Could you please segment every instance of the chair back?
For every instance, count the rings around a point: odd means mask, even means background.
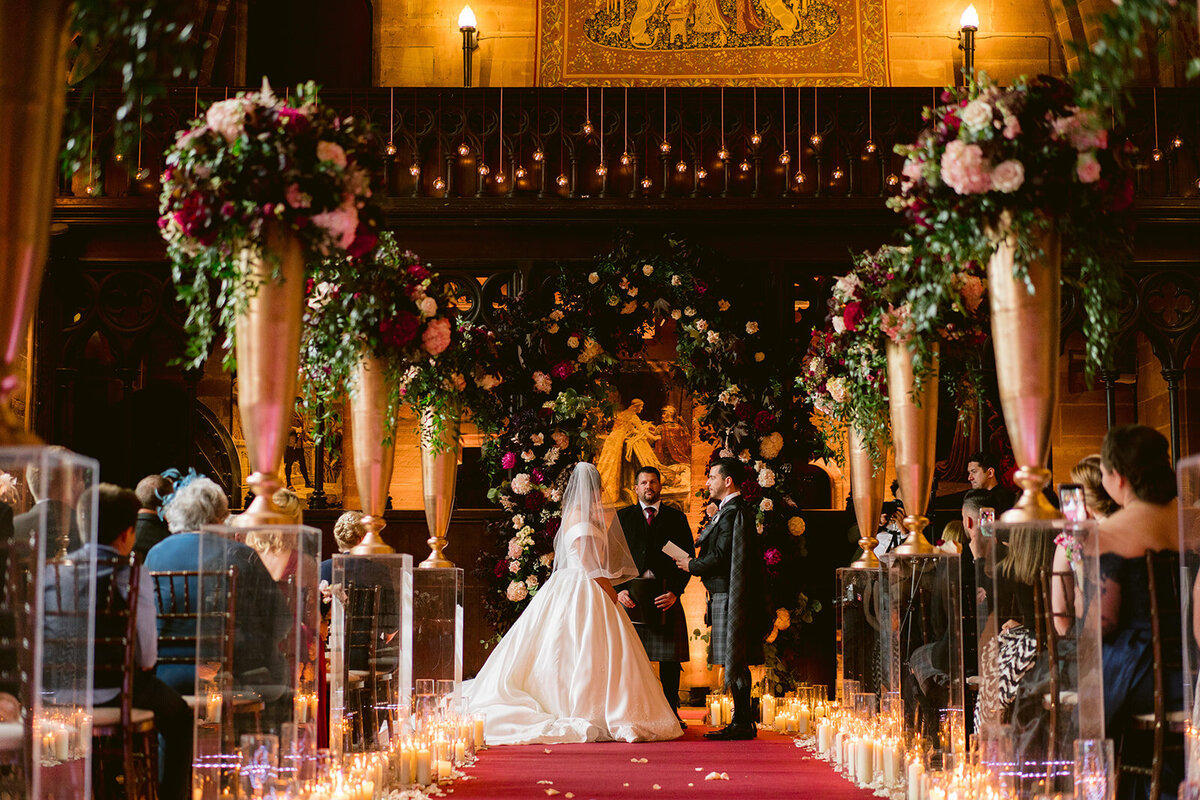
[[[231,566],[223,572],[204,572],[185,570],[152,572],[160,628],[158,660],[160,664],[195,666],[201,661],[212,661],[214,656],[220,657],[219,671],[229,676],[234,656],[235,639],[237,566]],[[208,621],[203,632],[200,628],[201,613]],[[214,615],[220,619],[220,624],[212,624]]]

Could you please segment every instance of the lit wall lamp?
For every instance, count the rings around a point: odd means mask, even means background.
[[[959,47],[964,53],[964,82],[968,82],[973,79],[976,46],[975,39],[979,26],[979,17],[973,3],[965,9],[960,18],[960,34]]]
[[[463,77],[464,87],[472,87],[472,54],[478,47],[478,35],[476,19],[474,13],[468,4],[459,12],[458,25],[463,38]]]

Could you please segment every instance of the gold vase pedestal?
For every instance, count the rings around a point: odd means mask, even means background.
[[[294,408],[305,284],[304,248],[295,233],[269,223],[265,227],[260,250],[248,249],[243,255],[244,272],[257,286],[244,311],[237,317],[235,330],[238,383],[238,404],[252,473],[246,481],[256,496],[248,508],[231,521],[234,527],[289,524],[296,522],[275,504],[272,496],[282,486],[279,469]]]
[[[936,450],[936,427],[938,396],[938,345],[929,347],[933,363],[917,391],[912,353],[907,343],[897,343],[888,339],[887,347],[888,390],[896,473],[907,515],[902,523],[909,534],[903,543],[891,552],[900,555],[927,554],[935,551],[923,532],[929,521],[925,514],[931,489]]]
[[[0,73],[0,299],[0,446],[37,444],[41,441],[26,430],[10,411],[9,402],[22,383],[14,373],[14,365],[24,346],[30,316],[38,298],[47,252],[66,93],[64,83],[70,4],[65,0],[0,0],[0,54],[4,65]]]
[[[424,506],[430,537],[427,542],[431,550],[430,555],[417,566],[421,568],[452,568],[456,566],[444,555],[443,550],[447,545],[446,536],[454,507],[457,471],[461,456],[460,419],[456,417],[442,419],[442,428],[439,435],[434,430],[432,412],[427,411],[422,414],[421,427],[421,464]]]
[[[1060,330],[1061,258],[1061,236],[1051,231],[1039,243],[1044,256],[1028,265],[1028,276],[1033,288],[1032,294],[1024,281],[1012,275],[1017,242],[1011,234],[1004,237],[989,262],[988,273],[992,334],[1000,398],[1005,422],[1018,465],[1016,481],[1023,491],[1013,508],[1003,513],[1000,519],[1008,524],[1058,518],[1062,516],[1047,500],[1042,491],[1051,479],[1051,473],[1046,467],[1051,428],[1057,397]]]
[[[367,532],[361,542],[349,551],[353,555],[383,555],[395,553],[394,549],[381,540],[380,533],[385,526],[384,512],[394,466],[395,440],[397,425],[396,414],[387,415],[389,389],[382,360],[377,357],[363,354],[355,370],[353,378],[355,386],[350,398],[353,459],[363,513],[362,523]]]
[[[886,475],[882,464],[877,465],[871,459],[867,445],[860,430],[851,426],[849,433],[849,463],[852,491],[852,499],[860,535],[859,545],[863,552],[862,556],[849,566],[853,569],[875,569],[881,565],[874,550],[878,543],[876,534],[884,498]],[[887,459],[881,442],[877,449],[883,459]]]

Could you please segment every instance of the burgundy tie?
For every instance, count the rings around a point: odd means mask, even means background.
[[[647,525],[651,525],[654,519],[656,511],[655,507],[646,507],[645,510]]]

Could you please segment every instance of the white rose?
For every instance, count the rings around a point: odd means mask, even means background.
[[[682,312],[677,309],[673,309],[670,313],[672,319],[677,321],[682,317]]]
[[[525,584],[528,589],[533,590],[537,588],[539,584],[538,578],[535,576],[531,576],[526,579]]]
[[[691,317],[696,314],[695,308],[689,306],[684,309],[684,315]]]
[[[767,488],[774,486],[776,481],[775,473],[769,469],[764,469],[758,472],[758,482],[762,487]]]
[[[680,286],[682,282],[681,277],[677,274],[672,276],[670,282],[672,286]]]
[[[594,285],[598,283],[599,279],[599,276],[597,272],[593,272],[589,274],[588,279],[589,283]]]
[[[421,316],[427,318],[435,316],[438,310],[438,304],[435,298],[426,296],[418,304]]]
[[[347,164],[347,158],[344,149],[336,143],[322,140],[317,143],[317,157],[319,161],[333,163],[340,168],[345,168]]]
[[[206,122],[210,128],[219,134],[228,142],[232,142],[242,134],[245,108],[250,102],[241,98],[235,98],[214,103],[206,113]]]
[[[540,433],[536,433],[531,436],[531,441],[535,446],[539,446],[543,444],[544,440],[544,434]]]
[[[521,563],[517,560],[512,560],[509,564],[509,569],[510,573],[516,574],[520,572],[521,568]]]
[[[703,332],[708,328],[708,324],[705,319],[700,319],[695,322],[695,326],[698,331]]]
[[[845,323],[842,315],[839,314],[832,317],[832,326],[835,332],[839,334],[845,332]]]
[[[773,510],[773,502],[771,498],[763,498],[759,505],[760,509],[764,512],[769,512]]]
[[[652,265],[647,264],[643,266],[642,271],[644,275],[649,276],[653,273],[654,269]]]
[[[978,132],[988,127],[993,117],[993,110],[989,104],[981,99],[977,99],[970,102],[963,110],[960,117],[964,126],[974,132]]]
[[[569,439],[568,435],[561,431],[556,431],[552,433],[552,438],[556,446],[560,449],[566,449],[569,444]]]
[[[749,321],[746,325],[745,329],[747,334],[753,335],[757,333],[759,329],[758,323],[754,321]]]
[[[548,450],[543,459],[544,463],[548,466],[553,465],[558,459],[560,455],[560,449],[557,447],[550,447]]]
[[[522,459],[526,461],[531,461],[536,457],[532,450],[524,450],[521,454]]]
[[[992,173],[991,177],[993,188],[1004,193],[1011,193],[1022,187],[1024,180],[1024,170],[1022,162],[1010,158],[996,166]]]
[[[720,335],[715,331],[709,331],[707,335],[707,340],[709,344],[717,344],[720,340]]]

